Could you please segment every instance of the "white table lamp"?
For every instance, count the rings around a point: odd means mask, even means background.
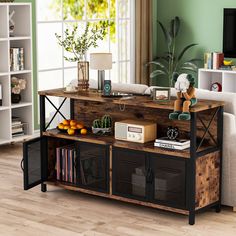
[[[105,70],[109,70],[112,69],[112,53],[91,53],[90,56],[90,68],[94,70],[98,70],[98,92],[102,92],[103,90],[104,83],[105,77]]]

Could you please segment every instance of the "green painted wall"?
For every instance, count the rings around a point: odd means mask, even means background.
[[[33,79],[34,97],[34,118],[35,116],[34,123],[35,129],[37,129],[39,128],[37,120],[38,115],[37,102],[37,59],[36,42],[36,7],[35,0],[15,0],[15,2],[27,2],[32,3],[32,35],[33,53]]]
[[[205,51],[222,51],[223,37],[223,8],[236,8],[236,0],[153,0],[154,4],[153,11],[154,17],[153,21],[154,25],[154,45],[153,50],[154,56],[162,54],[166,49],[164,43],[163,44],[164,39],[160,29],[157,24],[157,19],[164,23],[166,25],[173,17],[178,16],[181,18],[181,27],[178,45],[182,48],[186,45],[190,43],[197,43],[200,45],[190,51],[189,50],[188,58],[197,56],[202,58]]]

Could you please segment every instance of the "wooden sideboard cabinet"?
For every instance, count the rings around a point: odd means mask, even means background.
[[[168,115],[173,109],[173,101],[163,104],[154,103],[148,96],[134,96],[130,99],[125,100],[104,98],[94,91],[84,92],[77,94],[64,94],[62,89],[51,90],[39,92],[40,98],[40,125],[41,137],[25,142],[23,146],[23,153],[22,168],[24,172],[24,189],[28,190],[40,184],[43,192],[47,191],[47,184],[53,184],[63,188],[121,201],[179,213],[189,216],[189,224],[193,225],[195,221],[195,213],[212,208],[219,212],[221,208],[221,186],[223,127],[223,103],[215,101],[199,101],[197,105],[191,108],[191,121],[172,121],[168,119]],[[61,97],[63,104],[66,99],[70,99],[71,119],[82,120],[86,126],[91,126],[93,120],[105,114],[112,115],[113,122],[125,119],[143,119],[157,122],[157,137],[163,137],[168,126],[175,126],[179,128],[181,137],[189,138],[191,143],[190,148],[182,151],[165,149],[154,147],[153,142],[142,144],[115,140],[113,135],[107,136],[97,136],[93,134],[70,136],[55,129],[49,129],[45,117],[45,100],[52,102],[50,97]],[[56,170],[60,164],[56,154],[60,148],[67,146],[73,147],[73,156],[72,160],[74,165],[73,171],[67,175],[68,179],[59,177]],[[65,118],[60,110],[62,106],[58,108],[54,105],[55,111]]]

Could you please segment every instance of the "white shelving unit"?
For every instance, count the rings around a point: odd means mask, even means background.
[[[31,3],[0,3],[0,20],[1,24],[0,31],[0,83],[3,89],[3,104],[0,108],[0,144],[22,141],[33,135],[33,93],[32,70],[32,30]],[[24,64],[25,70],[21,71],[10,71],[10,47],[24,47]],[[27,83],[26,89],[21,92],[21,102],[17,104],[11,104],[11,78],[13,75],[17,77],[26,79]],[[25,135],[12,138],[11,128],[12,130],[12,116],[20,117],[22,122],[25,123],[24,128]],[[15,12],[13,19],[15,23],[14,33],[14,37],[10,37],[9,26],[9,13],[14,10]]]
[[[236,93],[236,71],[225,70],[221,70],[203,69],[199,69],[198,78],[198,88],[202,89],[211,90],[211,85],[216,82],[222,85],[222,92],[229,92]]]

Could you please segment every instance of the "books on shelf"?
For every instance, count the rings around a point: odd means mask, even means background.
[[[59,147],[56,150],[56,178],[58,181],[62,181],[71,183],[76,184],[76,152],[74,144],[69,146]]]
[[[11,71],[17,71],[24,70],[24,48],[10,48],[10,67]]]
[[[16,137],[21,136],[25,134],[24,131],[24,123],[22,122],[20,117],[17,117],[13,116],[12,119],[12,137]]]
[[[167,138],[169,137],[161,137],[163,138],[156,139],[154,145],[155,147],[159,147],[164,148],[175,150],[182,150],[186,149],[190,147],[190,140],[185,139],[181,139],[171,140]]]
[[[224,54],[220,52],[208,52],[204,54],[204,68],[207,69],[216,69],[214,70],[220,69],[220,68],[223,64],[224,58]]]

